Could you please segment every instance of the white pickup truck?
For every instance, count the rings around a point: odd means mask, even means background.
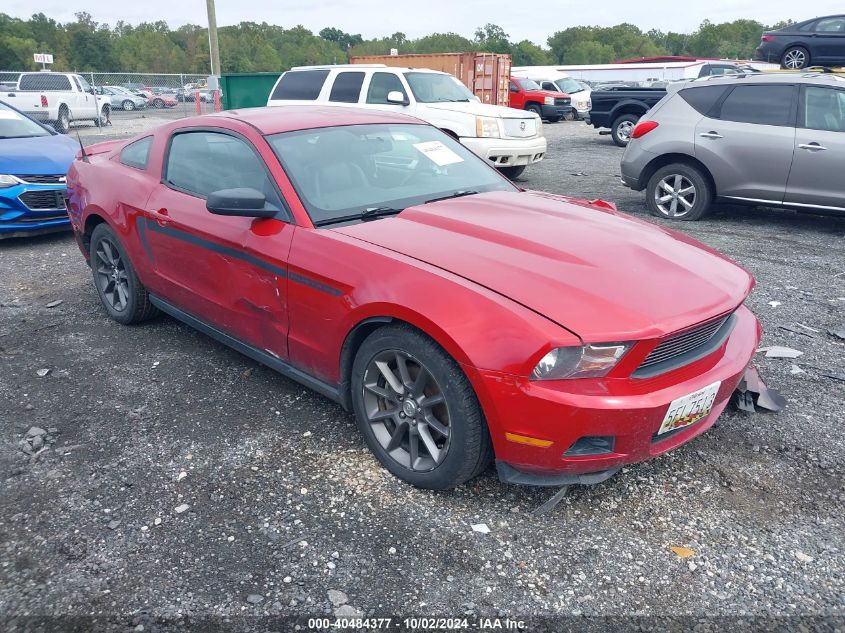
[[[452,75],[425,69],[398,68],[377,64],[354,64],[348,65],[297,67],[282,74],[269,95],[267,106],[314,104],[378,109],[405,113],[428,122],[454,137],[476,154],[486,159],[509,178],[516,178],[529,166],[542,160],[548,150],[539,116],[531,112],[481,103],[469,90]]]
[[[50,123],[59,133],[68,133],[71,121],[91,121],[98,125],[102,125],[108,122],[110,117],[110,106],[108,98],[96,96],[93,89],[83,76],[71,73],[33,72],[20,74],[16,89],[0,91],[0,99],[40,122]]]

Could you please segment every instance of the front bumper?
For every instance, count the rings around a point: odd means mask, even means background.
[[[553,119],[558,120],[563,118],[569,113],[574,112],[574,108],[570,105],[544,105],[541,106],[541,118],[545,120],[549,120]]]
[[[65,187],[53,184],[41,185],[26,183],[0,189],[0,238],[28,236],[70,229],[70,221],[64,206],[63,198],[66,191]],[[50,206],[54,208],[41,208],[31,209],[23,202],[28,198],[24,194],[35,192],[48,199],[52,195],[56,203]]]
[[[480,394],[490,428],[500,472],[509,474],[505,481],[537,485],[563,485],[567,483],[584,483],[584,474],[596,480],[611,475],[622,466],[646,460],[671,450],[707,431],[723,411],[753,356],[761,335],[759,322],[745,306],[736,310],[737,322],[732,332],[717,352],[681,368],[648,379],[580,380],[537,382],[493,372],[480,372],[483,385]],[[717,381],[721,383],[709,416],[687,427],[656,436],[670,403]],[[580,439],[586,437],[612,438],[609,450],[595,454],[563,455]],[[540,439],[551,444],[546,447],[513,442],[506,437],[506,433]]]
[[[546,137],[540,136],[527,139],[509,138],[488,138],[466,137],[459,138],[462,144],[479,156],[488,160],[498,167],[503,167],[529,165],[541,161],[545,154],[547,149]]]

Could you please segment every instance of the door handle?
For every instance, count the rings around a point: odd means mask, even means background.
[[[156,211],[151,212],[151,215],[156,222],[161,226],[166,226],[169,222],[169,213],[167,208],[161,208]]]
[[[816,142],[812,142],[807,144],[800,144],[797,146],[801,149],[812,151],[820,151],[827,150],[827,148],[821,145]]]
[[[713,131],[705,133],[702,133],[698,136],[705,138],[715,139],[719,139],[724,138],[724,137],[716,132]]]

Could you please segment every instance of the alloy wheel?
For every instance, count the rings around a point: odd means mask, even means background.
[[[450,445],[451,429],[449,408],[443,391],[430,371],[418,360],[401,350],[386,350],[373,357],[366,369],[363,382],[363,403],[368,422],[376,439],[390,457],[405,468],[417,472],[431,471],[444,461]]]
[[[104,238],[99,241],[96,250],[96,262],[97,284],[103,298],[115,311],[120,312],[127,308],[129,296],[129,283],[125,265],[115,244],[108,239]]]
[[[695,205],[697,192],[695,186],[688,177],[678,174],[670,174],[660,180],[654,192],[654,200],[659,211],[667,217],[680,218],[686,215]]]
[[[788,51],[784,57],[784,67],[790,69],[802,69],[806,64],[806,54],[800,49],[794,49],[789,51]]]
[[[630,141],[632,132],[635,125],[634,122],[629,121],[625,120],[617,126],[617,135],[620,140],[626,143]]]

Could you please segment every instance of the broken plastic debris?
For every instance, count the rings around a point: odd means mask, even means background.
[[[174,509],[175,513],[179,514],[183,513],[189,509],[189,504],[182,504],[178,506]]]
[[[790,374],[795,375],[806,373],[806,372],[797,365],[793,363],[790,370]]]
[[[845,372],[823,371],[825,372],[821,372],[821,375],[827,377],[837,380],[841,381],[845,381]]]
[[[53,308],[58,306],[62,304],[64,300],[58,299],[60,300],[55,300],[50,302],[45,305],[46,308]]]
[[[828,329],[829,334],[840,339],[845,340],[845,324],[841,324],[841,325]]]
[[[813,334],[798,328],[787,325],[778,325],[779,328],[795,334],[800,335],[806,336],[811,338],[815,338]],[[801,327],[803,327],[807,330],[812,330],[812,328],[808,328],[805,326],[800,326],[800,324],[795,324]]]
[[[773,358],[796,358],[804,354],[803,352],[795,349],[783,346],[770,346],[758,348],[757,352],[765,352],[766,357]]]
[[[39,377],[43,377],[47,375],[51,370],[48,368],[41,368],[36,371],[36,373]]]
[[[769,301],[768,304],[772,307],[776,307],[781,305],[781,302],[777,301]]]
[[[695,553],[694,549],[688,547],[676,546],[671,546],[670,548],[679,558],[684,559],[692,557]]]
[[[555,508],[566,495],[568,492],[569,486],[567,485],[562,487],[559,491],[540,506],[533,511],[532,514],[538,516],[546,514]]]
[[[489,527],[483,523],[476,524],[470,525],[473,531],[485,534],[489,533],[490,531]]]
[[[775,390],[767,388],[760,377],[756,367],[750,366],[746,370],[734,393],[734,402],[740,410],[755,413],[755,404],[760,407],[775,412],[782,410],[786,405],[786,399]],[[756,403],[754,397],[756,394]]]

